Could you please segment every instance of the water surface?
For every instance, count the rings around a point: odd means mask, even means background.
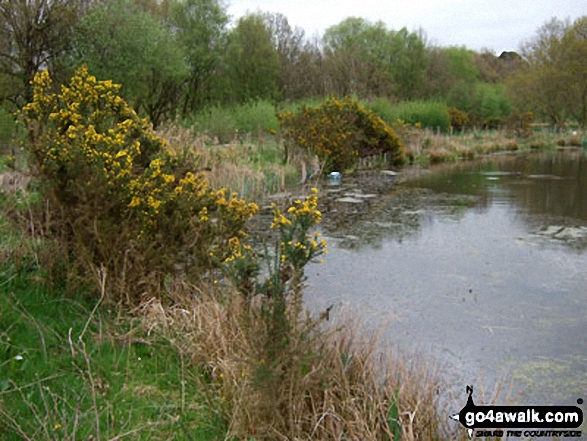
[[[313,309],[344,305],[360,312],[371,327],[385,326],[385,337],[408,348],[423,351],[445,366],[450,380],[460,389],[483,378],[486,385],[500,378],[513,382],[516,391],[515,402],[526,404],[576,403],[577,398],[587,398],[587,158],[579,152],[496,158],[477,163],[439,168],[397,188],[373,202],[368,213],[335,231],[329,231],[329,253],[324,264],[310,268],[307,303]]]

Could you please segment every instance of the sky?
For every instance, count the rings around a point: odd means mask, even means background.
[[[587,14],[587,0],[390,0],[227,0],[229,15],[235,20],[249,12],[278,12],[286,16],[290,25],[302,27],[308,37],[317,36],[321,37],[325,29],[340,22],[349,16],[361,17],[373,22],[381,20],[391,29],[398,30],[404,27],[411,31],[422,29],[425,33],[428,44],[440,46],[463,46],[478,51],[489,49],[498,55],[503,51],[517,51],[523,42],[527,41],[536,35],[538,28],[554,17],[573,20]]]

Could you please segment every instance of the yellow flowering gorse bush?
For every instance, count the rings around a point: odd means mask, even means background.
[[[201,276],[217,262],[230,256],[233,251],[231,243],[245,236],[245,223],[257,210],[256,204],[248,203],[223,189],[212,189],[204,177],[192,169],[197,166],[197,158],[186,154],[179,155],[169,148],[166,141],[154,133],[148,120],[141,118],[118,94],[121,87],[109,81],[99,81],[82,66],[69,83],[55,92],[48,72],[43,72],[34,77],[34,100],[23,108],[22,116],[29,134],[28,150],[30,167],[39,180],[42,195],[49,203],[56,221],[49,228],[62,247],[62,257],[76,256],[76,263],[82,262],[82,272],[88,274],[98,269],[110,277],[110,288],[130,301],[139,294],[160,289],[166,276],[179,272],[193,279]]]
[[[274,218],[271,227],[280,231],[280,254],[282,262],[289,262],[295,270],[301,270],[305,265],[319,256],[326,253],[326,241],[320,238],[322,233],[315,231],[311,234],[309,230],[321,222],[322,216],[321,212],[317,208],[317,189],[313,188],[310,195],[308,195],[304,201],[300,200],[296,200],[292,206],[284,213],[275,205],[273,205],[274,213]]]
[[[318,199],[318,190],[314,187],[304,200],[295,200],[287,210],[281,210],[275,203],[271,203],[273,210],[273,221],[270,228],[278,232],[278,238],[274,253],[274,259],[268,259],[267,264],[270,274],[263,280],[259,280],[261,264],[261,258],[258,252],[249,245],[235,237],[229,241],[230,255],[223,260],[224,269],[237,288],[246,296],[254,293],[263,295],[267,298],[284,297],[288,296],[288,290],[292,293],[300,288],[304,278],[304,269],[307,264],[318,259],[322,255],[327,253],[326,242],[315,228],[321,221],[323,214],[317,209]]]
[[[353,166],[360,157],[387,154],[390,164],[402,164],[404,149],[400,140],[389,126],[377,115],[361,106],[357,101],[350,98],[341,99],[331,98],[315,108],[304,107],[298,112],[287,111],[278,115],[281,132],[286,144],[296,146],[317,155],[326,164],[325,171],[342,170]]]

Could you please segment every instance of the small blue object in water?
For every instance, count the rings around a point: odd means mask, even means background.
[[[336,171],[334,171],[328,174],[329,182],[330,184],[335,185],[339,185],[341,181],[341,173]]]

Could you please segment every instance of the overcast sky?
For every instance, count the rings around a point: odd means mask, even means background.
[[[505,50],[518,50],[521,43],[534,36],[538,28],[553,17],[575,19],[587,14],[587,0],[406,0],[226,0],[229,13],[234,20],[249,12],[264,11],[281,13],[286,16],[290,25],[303,28],[307,36],[322,35],[325,29],[351,16],[361,17],[374,22],[381,20],[391,29],[398,30],[405,26],[411,31],[421,28],[425,31],[429,43],[442,46],[463,45],[475,50],[491,49],[498,55]]]

